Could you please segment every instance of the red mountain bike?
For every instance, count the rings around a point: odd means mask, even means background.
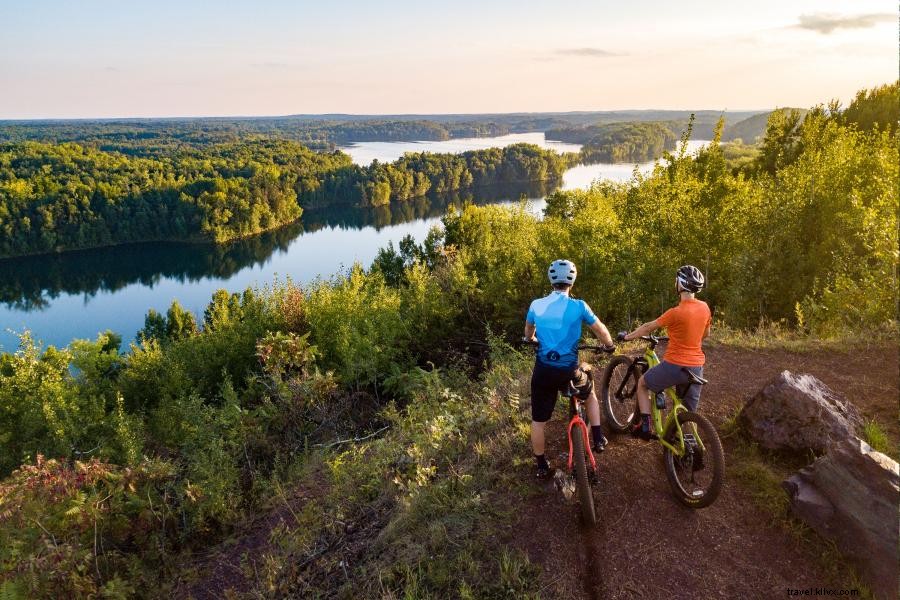
[[[598,472],[596,460],[591,449],[588,426],[585,417],[585,402],[593,389],[593,368],[588,363],[580,363],[575,376],[569,383],[567,389],[561,394],[569,400],[569,420],[566,430],[568,445],[567,473],[570,480],[574,480],[580,506],[580,514],[585,525],[592,526],[596,523],[596,513],[590,481],[595,480]],[[600,353],[611,353],[615,351],[614,347],[607,348],[602,346],[578,345],[578,351],[585,350]],[[523,339],[523,343],[537,348],[539,342]]]

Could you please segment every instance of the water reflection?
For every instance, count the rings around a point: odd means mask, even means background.
[[[539,201],[554,188],[545,184],[525,184],[481,189],[424,198],[373,209],[343,207],[305,212],[300,223],[255,237],[225,245],[160,243],[132,245],[46,256],[0,261],[0,351],[15,349],[18,339],[8,331],[30,329],[38,340],[57,345],[65,345],[75,338],[91,338],[108,327],[124,335],[126,343],[142,325],[148,308],[164,312],[175,298],[186,308],[200,316],[215,289],[238,291],[288,277],[303,283],[344,271],[356,261],[368,266],[380,248],[410,235],[421,241],[451,203],[471,202],[481,204],[518,200],[522,196]],[[584,188],[596,179],[628,180],[635,168],[645,173],[653,169],[653,163],[638,164],[599,164],[574,167],[564,174],[562,189]],[[399,150],[397,146],[357,144],[357,151],[372,151],[380,160]],[[512,140],[496,138],[477,139],[478,144],[498,145]],[[690,151],[706,142],[691,142]],[[424,142],[416,150],[432,149]],[[471,148],[457,143],[456,151]]]
[[[225,244],[146,243],[0,261],[0,303],[13,310],[27,312],[44,310],[61,294],[82,295],[88,300],[99,292],[115,292],[133,284],[151,287],[165,280],[186,284],[209,278],[227,280],[244,269],[263,266],[276,252],[288,252],[293,242],[301,236],[329,228],[356,230],[367,228],[381,229],[418,220],[435,220],[443,216],[451,204],[460,206],[464,203],[486,204],[513,201],[524,197],[538,200],[553,190],[546,182],[474,190],[429,196],[387,206],[364,209],[347,206],[305,212],[300,222],[250,238]],[[339,265],[329,265],[332,271]]]

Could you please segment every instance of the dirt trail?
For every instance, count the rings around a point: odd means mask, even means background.
[[[735,482],[728,481],[714,506],[695,512],[676,503],[666,482],[659,445],[616,435],[600,458],[601,481],[594,492],[601,522],[593,532],[583,533],[577,524],[576,506],[566,502],[550,483],[525,502],[512,544],[524,550],[535,563],[542,565],[546,579],[542,598],[678,598],[787,597],[787,588],[847,587],[849,582],[831,581],[810,551],[802,547],[753,502],[748,492]],[[877,417],[893,442],[897,444],[898,348],[884,347],[846,353],[794,353],[777,350],[758,351],[718,346],[707,351],[708,365],[705,375],[711,382],[704,390],[701,410],[718,426],[739,405],[783,369],[811,373],[855,402],[867,418]],[[548,456],[552,459],[563,451],[564,424],[556,416],[548,426]],[[726,462],[729,447],[726,439]]]

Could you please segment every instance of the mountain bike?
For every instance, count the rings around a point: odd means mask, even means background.
[[[689,376],[689,383],[661,391],[651,403],[652,424],[664,451],[664,460],[667,478],[675,496],[683,504],[692,508],[702,508],[711,505],[720,493],[724,477],[724,457],[721,442],[713,424],[703,416],[688,410],[681,402],[691,385],[704,385],[708,381],[684,369]],[[639,378],[648,370],[661,362],[655,351],[659,342],[668,341],[667,337],[650,336],[640,338],[649,343],[642,357],[633,358],[623,355],[615,356],[606,367],[602,379],[600,400],[609,427],[615,432],[624,433],[640,418],[636,392]]]
[[[567,472],[574,481],[579,501],[581,517],[585,525],[590,527],[596,524],[596,513],[591,486],[592,480],[596,480],[598,470],[597,463],[592,451],[588,433],[589,429],[585,417],[585,402],[593,389],[593,368],[586,363],[581,363],[577,369],[575,377],[569,381],[568,387],[562,394],[569,402],[569,421],[566,430],[568,449]],[[579,345],[577,349],[601,353],[612,353],[616,349],[601,346]],[[539,342],[528,340],[521,340],[525,344],[537,348]],[[590,463],[590,472],[587,468]]]

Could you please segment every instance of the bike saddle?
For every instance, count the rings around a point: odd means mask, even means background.
[[[590,394],[593,388],[593,375],[591,367],[583,363],[578,369],[575,376],[569,381],[568,396],[575,396],[581,399],[586,399]]]
[[[698,376],[686,368],[681,368],[688,376],[692,384],[703,385],[707,384],[708,380]]]

